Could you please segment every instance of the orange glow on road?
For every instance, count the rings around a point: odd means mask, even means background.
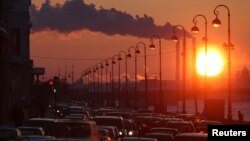
[[[207,57],[206,57],[204,49],[199,51],[198,54],[196,64],[196,68],[199,74],[205,76],[206,73],[208,77],[219,75],[222,70],[223,66],[223,61],[224,63],[221,53],[219,51],[213,48],[208,47],[207,53]],[[206,70],[208,71],[205,71]]]

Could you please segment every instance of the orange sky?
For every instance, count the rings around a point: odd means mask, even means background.
[[[219,4],[225,4],[230,8],[231,14],[231,30],[232,34],[231,40],[235,47],[232,53],[232,67],[233,71],[238,70],[245,66],[249,67],[250,52],[249,48],[250,42],[248,35],[250,32],[250,18],[248,14],[250,13],[250,0],[167,0],[142,0],[83,0],[88,4],[92,3],[96,5],[97,8],[102,7],[105,9],[115,8],[135,16],[136,15],[142,16],[146,14],[154,19],[155,23],[159,25],[163,25],[168,22],[174,25],[181,24],[189,31],[193,25],[192,20],[196,14],[204,14],[208,20],[208,36],[209,42],[221,48],[221,51],[226,51],[222,49],[222,44],[227,41],[227,11],[222,8],[219,9],[220,13],[219,17],[222,22],[222,26],[218,29],[214,29],[211,24],[212,21],[215,17],[213,13],[214,8]],[[98,32],[93,32],[86,30],[81,30],[67,35],[53,31],[46,31],[35,33],[30,36],[31,57],[34,61],[34,65],[37,67],[45,67],[48,77],[51,77],[60,71],[61,75],[64,75],[65,71],[65,66],[67,66],[67,72],[72,71],[72,67],[74,65],[75,79],[78,79],[83,71],[89,67],[95,65],[103,60],[116,54],[120,51],[125,50],[130,46],[135,44],[140,41],[146,42],[146,46],[150,44],[149,39],[130,36],[115,35],[111,36]],[[162,58],[163,62],[162,73],[163,79],[174,79],[175,65],[175,45],[169,41],[163,40],[162,43]],[[148,49],[147,54],[153,56],[148,56],[148,77],[154,74],[158,74],[158,49],[152,51]],[[198,25],[201,31],[197,36],[197,45],[203,45],[201,39],[204,34],[204,23],[203,19],[198,19]],[[192,54],[191,40],[188,40],[187,49],[188,63],[187,67],[191,68],[192,64],[191,60]],[[138,71],[139,75],[143,75],[143,59],[141,56],[138,60]],[[129,62],[130,74],[133,78],[133,71],[134,62],[132,58]],[[40,58],[36,56],[45,57],[66,58],[70,58],[74,60],[52,59]],[[39,6],[45,0],[33,0],[32,3]],[[53,5],[58,2],[63,3],[65,0],[52,0]],[[124,72],[124,65],[122,60],[121,65],[121,71]]]

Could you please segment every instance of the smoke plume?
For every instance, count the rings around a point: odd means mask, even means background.
[[[130,35],[140,37],[145,37],[147,38],[153,34],[156,34],[166,39],[168,39],[173,35],[172,31],[173,27],[169,22],[162,26],[156,25],[153,18],[149,16],[145,15],[141,17],[137,15],[133,16],[125,12],[120,11],[114,8],[108,9],[97,9],[94,4],[88,5],[82,0],[73,0],[67,1],[62,5],[52,6],[49,0],[48,0],[44,3],[43,3],[40,9],[38,9],[33,5],[31,6],[30,11],[31,18],[32,24],[31,32],[37,32],[45,30],[49,30],[56,31],[62,33],[68,33],[81,30],[86,29],[90,30],[94,32],[100,32],[104,33],[108,35],[113,35],[117,34],[122,35]]]

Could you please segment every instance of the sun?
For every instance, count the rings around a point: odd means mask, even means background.
[[[222,71],[223,65],[223,61],[222,56],[218,50],[212,49],[209,48],[207,51],[207,57],[206,57],[204,49],[198,53],[196,64],[196,68],[199,74],[205,76],[206,73],[206,76],[214,76],[218,75]]]

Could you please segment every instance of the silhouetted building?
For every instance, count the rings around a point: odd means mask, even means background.
[[[238,88],[249,88],[250,86],[250,77],[249,70],[245,67],[241,70],[236,72],[235,78],[236,82],[235,80],[235,86]]]
[[[27,102],[31,95],[31,72],[32,64],[30,60],[29,33],[30,35],[30,24],[29,7],[31,3],[30,0],[0,0],[0,10],[1,12],[0,19],[1,43],[0,41],[1,59],[0,65],[1,71],[1,75],[0,79],[1,83],[0,96],[1,105],[0,110],[0,117],[1,115],[0,123],[6,123],[9,117],[11,109],[13,108],[15,103]]]

